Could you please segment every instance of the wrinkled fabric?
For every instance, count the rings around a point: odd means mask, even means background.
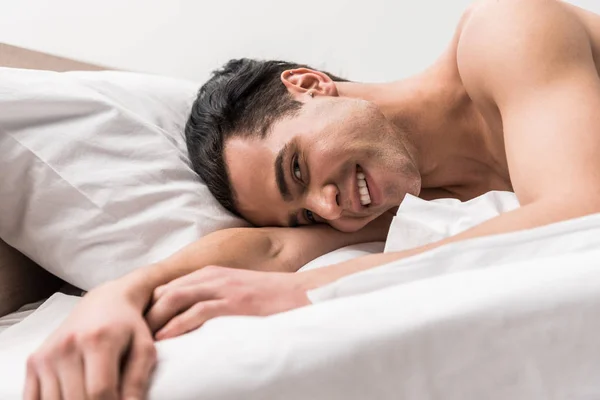
[[[595,399],[600,398],[600,279],[600,214],[535,229],[454,243],[430,252],[352,275],[309,293],[314,305],[268,317],[222,317],[210,321],[201,328],[180,337],[158,343],[158,363],[148,397],[154,400],[232,400],[237,399],[338,400],[465,400]],[[19,398],[23,386],[26,356],[68,315],[78,298],[57,294],[32,315],[0,335],[0,398]],[[368,246],[351,249],[356,256],[371,250]]]
[[[185,144],[183,129],[199,84],[164,77],[113,71],[60,73],[56,72],[0,68],[0,212],[0,237],[41,266],[69,283],[86,290],[166,257],[188,244],[215,230],[246,224],[225,211],[216,201],[191,169]]]

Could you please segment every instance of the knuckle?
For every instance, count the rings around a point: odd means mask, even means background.
[[[141,346],[140,351],[144,358],[149,361],[154,363],[156,361],[157,357],[157,352],[156,348],[152,342],[149,342]]]
[[[181,305],[185,300],[185,294],[177,290],[172,290],[170,291],[164,295],[165,297],[165,303],[170,307],[177,307]]]
[[[56,354],[55,348],[50,345],[46,345],[39,349],[28,357],[26,365],[28,370],[37,371],[49,368],[52,364],[52,361],[60,354]]]
[[[37,361],[36,356],[35,354],[28,356],[26,363],[27,372],[30,373],[36,370]]]
[[[56,351],[60,354],[64,354],[71,353],[76,350],[77,346],[77,339],[75,334],[70,333],[65,335],[58,339],[55,345]]]
[[[223,312],[232,312],[238,308],[237,302],[235,298],[229,297],[230,298],[223,299],[221,308]]]
[[[79,342],[84,346],[96,346],[109,340],[110,333],[108,328],[104,327],[96,327],[85,332],[80,335]]]
[[[182,330],[187,326],[193,324],[197,324],[197,321],[201,321],[207,319],[210,315],[214,314],[214,307],[210,306],[205,303],[198,303],[192,307],[191,312],[188,317],[185,321],[180,319],[172,323],[171,328],[178,330]]]
[[[166,285],[161,285],[154,289],[153,293],[153,297],[156,299],[158,299],[167,289]]]
[[[207,308],[206,303],[202,302],[195,304],[192,308],[193,315],[196,317],[200,316],[207,312]]]
[[[41,352],[36,352],[28,357],[27,362],[26,364],[28,373],[32,373],[36,371],[45,364],[46,360],[45,354]]]

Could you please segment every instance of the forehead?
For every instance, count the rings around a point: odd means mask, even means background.
[[[259,226],[274,226],[286,225],[289,211],[289,205],[283,201],[276,183],[274,166],[275,160],[279,152],[286,144],[285,139],[272,135],[262,138],[246,138],[238,137],[230,138],[225,145],[224,156],[227,165],[229,178],[234,192],[239,212],[250,222]]]

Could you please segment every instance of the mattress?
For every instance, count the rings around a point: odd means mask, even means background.
[[[339,400],[388,399],[512,399],[600,399],[600,299],[600,214],[535,229],[456,243],[416,256],[352,275],[309,293],[314,305],[268,317],[227,316],[211,320],[201,328],[180,337],[157,343],[158,363],[150,388],[149,399],[290,399]],[[0,334],[0,399],[20,398],[27,355],[36,348],[80,300],[75,297],[57,293],[29,317]],[[462,216],[450,224],[418,224],[406,231],[406,214],[399,215],[389,235],[393,236],[405,231],[429,240],[478,222],[476,217],[501,212],[506,202],[498,205],[496,199],[509,196],[491,195],[484,202],[485,213],[479,206],[468,210],[475,217],[467,224]],[[449,209],[444,215],[461,216],[464,204],[440,203]],[[382,245],[372,244],[350,250],[357,254]],[[390,246],[402,245],[401,237],[389,237]],[[424,207],[417,199],[411,204]],[[401,207],[402,213],[414,211]]]

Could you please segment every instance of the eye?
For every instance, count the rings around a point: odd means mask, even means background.
[[[302,175],[298,161],[297,157],[295,157],[293,163],[293,173],[296,179],[297,179],[300,181],[302,181]]]
[[[305,217],[307,220],[314,224],[318,223],[317,222],[314,216],[314,213],[311,211],[307,209],[304,210]]]

